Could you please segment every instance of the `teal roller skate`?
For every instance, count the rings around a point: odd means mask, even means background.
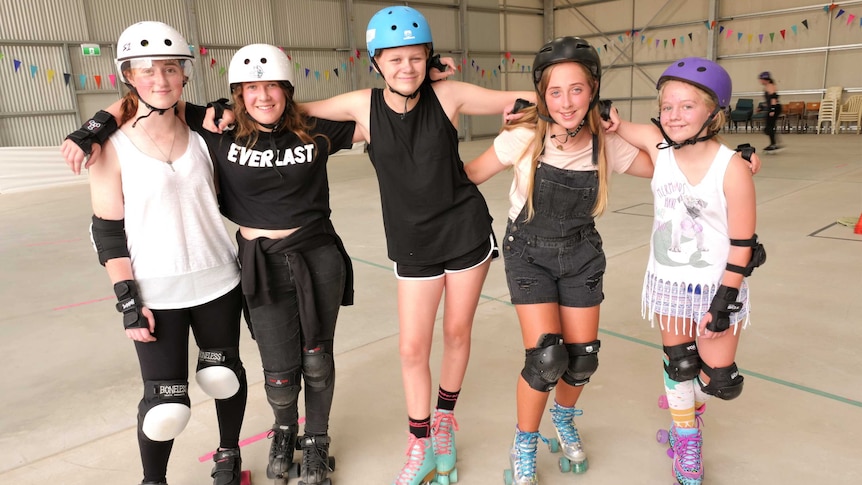
[[[538,432],[522,432],[516,426],[514,441],[510,453],[510,469],[504,470],[504,481],[505,485],[534,485],[538,484],[538,480],[536,470],[536,459],[538,444],[540,439],[550,446],[550,441]]]
[[[436,463],[437,476],[436,480],[439,485],[447,485],[458,482],[458,475],[456,465],[456,452],[454,431],[458,430],[458,425],[455,419],[453,411],[436,409],[432,422],[431,430],[433,447]]]
[[[407,452],[407,462],[401,470],[392,485],[435,485],[434,478],[436,474],[436,463],[431,438],[418,438],[411,434],[409,438]]]
[[[266,469],[266,474],[268,479],[284,479],[297,477],[299,473],[299,469],[298,464],[294,464],[294,453],[296,449],[298,425],[281,426],[277,425],[268,433],[268,438],[272,439],[269,454],[269,462]]]
[[[583,411],[579,409],[564,407],[555,402],[553,407],[550,411],[552,421],[556,430],[558,442],[551,441],[551,451],[556,452],[562,449],[563,455],[559,460],[559,469],[565,473],[571,471],[577,474],[585,473],[588,468],[588,460],[574,422],[574,417],[583,415]]]

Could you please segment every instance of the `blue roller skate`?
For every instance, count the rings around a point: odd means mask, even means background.
[[[418,438],[410,433],[407,450],[407,461],[392,484],[395,485],[435,485],[434,478],[436,474],[436,463],[431,438]]]
[[[458,482],[458,475],[456,465],[456,452],[454,431],[458,430],[458,425],[455,419],[453,411],[436,409],[432,422],[431,428],[433,448],[435,454],[437,475],[436,482],[440,485],[447,485]]]
[[[516,427],[514,441],[510,453],[510,469],[504,470],[504,481],[505,485],[534,485],[538,484],[536,468],[536,458],[538,445],[538,441],[541,440],[550,446],[550,441],[538,432],[524,432]]]

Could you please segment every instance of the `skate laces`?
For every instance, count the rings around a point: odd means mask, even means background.
[[[273,440],[273,446],[271,450],[271,456],[286,456],[288,449],[288,440],[291,434],[289,430],[285,430],[278,428],[280,429],[271,429],[267,434],[267,438]]]
[[[426,454],[426,450],[430,444],[430,440],[427,438],[421,439],[410,433],[406,455],[408,456],[407,462],[400,472],[398,476],[395,480],[394,485],[398,485],[403,484],[407,485],[413,483],[413,479],[419,474],[421,466],[424,462]]]
[[[457,422],[452,412],[442,412],[438,411],[435,415],[435,419],[432,428],[432,435],[434,439],[435,449],[435,455],[445,454],[447,455],[452,454],[452,431],[459,430]]]
[[[583,415],[583,410],[574,408],[565,407],[555,403],[553,408],[550,410],[552,421],[559,433],[561,438],[565,444],[578,442],[580,441],[578,431],[574,424],[574,417]]]
[[[544,443],[549,444],[549,439],[544,437],[538,432],[528,432],[518,431],[515,440],[515,447],[517,450],[517,463],[514,465],[518,468],[515,471],[518,476],[532,476],[536,474],[536,458],[538,440],[542,440]]]
[[[324,440],[324,436],[307,436],[303,438],[302,447],[303,454],[302,461],[302,470],[315,471],[324,467],[330,472],[334,471],[329,467],[328,452],[324,449],[325,443],[318,444],[318,439]]]
[[[682,470],[687,473],[698,474],[701,468],[701,456],[702,436],[699,430],[695,433],[690,435],[684,435],[676,434],[676,442],[674,448],[675,455],[679,457],[678,461]]]

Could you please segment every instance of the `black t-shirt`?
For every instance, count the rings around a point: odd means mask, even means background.
[[[231,132],[220,134],[210,132],[201,127],[207,108],[187,103],[185,117],[189,127],[201,135],[212,153],[218,177],[220,211],[224,216],[240,226],[272,230],[296,228],[330,215],[329,192],[326,164],[330,154],[351,146],[355,126],[354,122],[337,122],[309,117],[312,127],[309,132],[315,143],[304,143],[297,135],[290,131],[261,132],[255,145],[249,149],[235,140]]]

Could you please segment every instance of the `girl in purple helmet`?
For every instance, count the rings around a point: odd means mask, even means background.
[[[675,62],[665,70],[658,82],[660,118],[652,120],[655,125],[640,125],[620,120],[615,132],[650,155],[656,166],[651,185],[654,196],[654,220],[650,254],[642,294],[642,312],[652,322],[659,321],[664,353],[664,380],[667,402],[673,422],[669,431],[675,477],[681,485],[700,485],[703,475],[700,421],[705,402],[713,396],[728,400],[736,398],[743,389],[743,379],[734,361],[741,331],[749,319],[749,291],[745,277],[766,258],[755,234],[756,211],[755,191],[750,167],[741,156],[714,138],[724,123],[724,110],[731,98],[731,78],[717,63],[701,58],[685,58]]]

